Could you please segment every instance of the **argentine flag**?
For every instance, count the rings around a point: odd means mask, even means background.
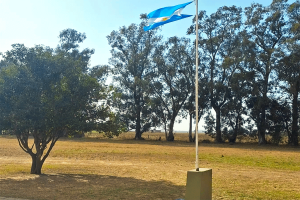
[[[181,12],[185,6],[186,6],[191,3],[193,1],[186,3],[174,6],[161,8],[152,12],[147,15],[148,19],[148,26],[146,26],[144,27],[144,31],[147,31],[155,28],[161,25],[182,19],[192,16],[193,15],[187,15],[181,14]]]

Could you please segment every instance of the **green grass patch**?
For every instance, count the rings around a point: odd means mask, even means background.
[[[0,163],[0,175],[16,174],[21,173],[29,173],[30,171],[30,165],[25,165],[21,164],[23,165],[13,164],[3,164],[1,165]]]
[[[252,167],[259,167],[271,169],[285,170],[300,171],[300,159],[293,158],[289,157],[285,157],[277,156],[277,157],[265,155],[259,156],[249,156],[247,155],[243,156],[231,155],[227,155],[223,156],[219,154],[200,154],[200,160],[204,160],[217,163],[220,163],[232,165],[236,165]]]

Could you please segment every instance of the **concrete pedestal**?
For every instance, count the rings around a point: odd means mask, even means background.
[[[206,168],[199,168],[199,171],[193,170],[191,170],[187,172],[187,176],[186,193],[185,200],[211,200],[212,198],[212,169]]]

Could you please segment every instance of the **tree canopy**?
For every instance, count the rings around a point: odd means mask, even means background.
[[[107,109],[103,107],[99,107],[97,103],[100,98],[101,87],[95,78],[90,75],[87,67],[89,58],[93,50],[86,49],[81,52],[77,49],[76,42],[82,42],[82,38],[67,34],[69,38],[67,47],[62,43],[61,47],[54,49],[42,46],[37,46],[28,48],[21,44],[14,44],[12,50],[8,51],[4,54],[4,59],[5,67],[1,67],[0,76],[1,111],[2,115],[1,120],[3,128],[11,130],[16,134],[20,147],[32,157],[32,162],[31,173],[40,175],[42,166],[58,139],[64,135],[71,135],[81,131],[93,130],[100,119],[104,120],[107,116]],[[68,29],[61,32],[61,41],[64,42],[64,33],[75,32]],[[28,140],[31,135],[34,139],[34,143],[30,145]]]

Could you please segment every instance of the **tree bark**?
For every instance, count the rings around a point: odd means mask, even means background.
[[[167,128],[167,124],[165,122],[164,125],[165,135],[166,141],[168,139]]]
[[[40,175],[41,174],[41,170],[43,165],[43,163],[40,158],[41,157],[36,155],[38,154],[35,154],[31,156],[32,158],[31,173],[32,174],[36,174]]]
[[[258,136],[259,142],[258,140],[259,145],[265,144],[267,143],[265,138],[266,124],[266,112],[265,105],[263,105],[262,108],[261,116],[260,121],[260,129],[258,131]]]
[[[295,146],[297,146],[299,145],[298,138],[298,91],[299,85],[298,81],[297,81],[295,86],[293,94],[292,109],[292,131],[291,144]]]
[[[240,130],[239,122],[240,124],[239,117],[241,116],[238,115],[236,119],[234,130],[233,134],[231,138],[229,138],[229,142],[231,143],[235,143],[236,141],[236,140],[238,133],[239,128]]]
[[[135,138],[136,140],[140,140],[141,138],[141,120],[140,111],[140,107],[139,105],[137,111],[136,115],[137,113],[136,128],[135,133],[136,131]]]
[[[169,133],[167,139],[167,141],[174,141],[173,126],[174,128],[175,118],[172,118],[170,122],[169,129]]]
[[[216,113],[216,137],[215,142],[221,143],[223,142],[221,132],[221,113],[220,108],[216,107],[214,107],[214,109]]]

